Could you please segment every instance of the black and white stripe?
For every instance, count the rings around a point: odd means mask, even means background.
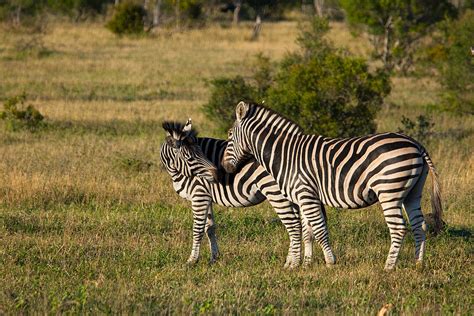
[[[193,264],[198,260],[201,241],[205,231],[209,239],[211,251],[211,261],[215,260],[218,255],[218,248],[215,233],[215,228],[212,210],[212,203],[230,207],[244,207],[256,205],[267,199],[275,210],[289,233],[290,241],[290,247],[285,266],[292,267],[299,266],[301,246],[301,232],[302,228],[298,208],[283,195],[273,177],[269,174],[254,160],[243,164],[239,172],[233,174],[221,173],[216,181],[209,181],[209,173],[206,178],[205,172],[198,173],[185,169],[191,165],[202,165],[205,170],[208,163],[202,160],[202,157],[219,168],[226,145],[226,141],[212,138],[198,138],[195,132],[190,129],[190,121],[185,125],[174,123],[164,122],[163,126],[167,132],[167,137],[161,148],[161,161],[172,178],[174,190],[182,197],[191,201],[193,213],[193,246],[188,262]],[[303,230],[306,264],[311,261],[312,245],[312,235],[305,224]],[[180,151],[191,151],[192,157],[182,155]],[[185,134],[184,129],[190,131]]]
[[[437,178],[433,164],[425,149],[417,141],[398,133],[388,133],[341,139],[333,139],[320,136],[304,134],[299,126],[275,112],[262,106],[240,102],[236,109],[237,118],[233,127],[229,132],[229,140],[224,157],[223,166],[228,172],[233,172],[242,161],[252,155],[275,178],[283,193],[293,202],[299,205],[303,217],[307,219],[312,227],[316,239],[323,250],[327,264],[333,264],[335,259],[329,244],[327,228],[321,209],[324,204],[340,208],[354,209],[369,206],[379,201],[383,209],[385,218],[390,231],[391,245],[385,268],[393,270],[407,229],[401,207],[405,208],[415,239],[415,254],[417,262],[421,264],[425,245],[425,223],[421,207],[421,194],[428,172],[432,171],[433,177],[432,204],[434,209],[435,229],[440,230],[442,223],[441,217],[442,212]]]

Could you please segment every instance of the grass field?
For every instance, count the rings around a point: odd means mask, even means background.
[[[437,102],[440,88],[433,78],[393,78],[393,90],[378,118],[379,131],[398,130],[402,114],[412,118],[422,113],[433,118],[435,135],[426,146],[439,171],[442,187],[447,231],[428,239],[425,270],[417,271],[414,265],[414,243],[411,234],[405,239],[397,269],[390,273],[382,271],[389,244],[389,235],[379,206],[357,211],[328,210],[330,235],[338,263],[333,269],[324,266],[322,252],[315,246],[315,262],[310,268],[289,271],[282,269],[289,241],[285,230],[268,204],[246,209],[215,208],[221,257],[215,265],[207,265],[208,249],[203,245],[202,261],[192,269],[184,264],[191,249],[192,218],[189,204],[174,193],[169,179],[159,162],[159,147],[164,137],[160,123],[165,119],[183,121],[190,116],[202,135],[216,136],[199,109],[210,95],[206,80],[216,76],[250,73],[254,55],[261,52],[276,60],[295,48],[296,22],[265,24],[259,42],[248,42],[252,26],[244,25],[237,29],[214,27],[177,33],[163,32],[149,38],[131,39],[114,37],[100,24],[53,24],[46,35],[32,42],[34,36],[0,29],[0,97],[5,98],[25,91],[34,105],[47,117],[48,127],[36,133],[6,131],[0,121],[0,314],[76,312],[93,313],[143,312],[204,313],[284,313],[375,314],[384,304],[393,304],[392,312],[416,314],[473,314],[473,263],[474,119],[433,111],[431,105]],[[368,54],[368,43],[362,39],[353,39],[343,24],[334,24],[330,36],[336,45],[346,47],[356,55]],[[430,212],[429,195],[427,189],[424,198],[424,213]]]

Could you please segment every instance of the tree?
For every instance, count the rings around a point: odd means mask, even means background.
[[[45,0],[9,0],[7,1],[0,1],[0,17],[3,19],[8,19],[12,21],[14,25],[19,26],[23,24],[23,17],[31,17],[35,15],[43,10],[45,5]]]
[[[352,26],[364,26],[369,34],[373,36],[372,41],[374,48],[375,57],[381,59],[386,69],[390,70],[397,68],[405,74],[413,63],[413,55],[418,42],[433,29],[434,25],[442,20],[447,16],[456,16],[456,8],[447,0],[341,0],[341,5],[346,12],[348,20]]]
[[[313,3],[316,14],[321,18],[324,17],[324,0],[313,0]]]
[[[441,41],[441,59],[438,63],[438,68],[440,72],[440,79],[445,89],[444,98],[444,108],[451,111],[462,113],[474,114],[474,57],[472,51],[474,28],[474,10],[467,10],[459,20],[448,21],[442,28],[443,33]]]

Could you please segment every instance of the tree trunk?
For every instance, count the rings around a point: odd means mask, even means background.
[[[251,39],[253,41],[257,40],[259,36],[261,29],[261,20],[260,15],[257,15],[256,20],[254,27],[253,32]]]
[[[235,1],[235,8],[233,12],[233,25],[236,26],[239,22],[239,14],[241,9],[242,1]]]
[[[145,12],[145,14],[143,18],[143,22],[144,28],[150,28],[149,17],[149,0],[144,0],[143,4],[143,8]]]
[[[115,6],[118,6],[120,2],[120,0],[115,0]]]
[[[313,0],[313,2],[316,14],[321,18],[324,17],[324,0]]]
[[[382,55],[382,60],[384,64],[385,69],[390,70],[392,69],[391,52],[390,53],[391,38],[392,18],[392,16],[389,16],[384,26],[385,31],[384,32],[383,50]]]
[[[175,7],[175,11],[176,25],[176,29],[179,30],[180,26],[180,1],[178,0],[176,0]]]
[[[162,0],[156,0],[156,1],[153,13],[153,25],[154,27],[158,27],[160,22],[160,14],[161,10]]]
[[[15,12],[14,24],[18,26],[21,24],[21,14],[22,8],[21,4],[19,4]]]

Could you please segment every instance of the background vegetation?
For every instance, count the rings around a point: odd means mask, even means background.
[[[472,314],[472,233],[474,120],[469,112],[446,111],[446,86],[438,72],[451,58],[424,56],[430,66],[406,76],[391,72],[391,89],[375,117],[377,132],[402,130],[422,136],[440,174],[447,230],[428,240],[425,270],[415,270],[413,259],[414,243],[411,234],[406,238],[397,270],[385,274],[383,264],[389,245],[389,235],[379,206],[357,211],[328,210],[330,237],[339,262],[334,268],[325,268],[319,247],[315,246],[315,262],[310,268],[287,271],[282,268],[288,241],[285,230],[268,204],[246,209],[216,208],[221,258],[213,267],[207,264],[208,249],[203,245],[203,259],[194,269],[184,266],[191,244],[191,212],[188,203],[175,194],[168,176],[159,163],[159,146],[165,137],[160,124],[163,119],[184,121],[190,116],[202,135],[219,136],[220,132],[200,109],[210,100],[214,78],[240,76],[253,87],[257,97],[272,84],[265,80],[291,52],[301,52],[297,43],[299,14],[290,13],[287,20],[271,22],[265,19],[258,41],[249,41],[255,23],[243,21],[231,28],[232,14],[227,12],[226,23],[210,23],[204,28],[184,28],[184,18],[178,32],[173,22],[141,37],[118,37],[105,28],[105,19],[98,17],[79,24],[74,19],[50,18],[45,27],[13,26],[8,18],[0,27],[0,104],[12,104],[12,97],[27,93],[27,99],[16,103],[18,111],[35,110],[44,117],[33,131],[21,123],[13,130],[8,123],[16,118],[0,120],[0,313],[112,312],[240,313],[375,313],[388,303],[396,313],[415,313]],[[372,48],[368,35],[362,33],[356,40],[345,22],[331,22],[327,38],[337,48],[345,48],[354,56],[368,59],[368,71],[373,72],[381,63],[370,59]],[[430,40],[424,54],[444,52],[444,40],[453,40],[440,31]],[[426,214],[429,210],[429,195],[427,191],[422,204]],[[473,65],[456,50],[467,68]]]

